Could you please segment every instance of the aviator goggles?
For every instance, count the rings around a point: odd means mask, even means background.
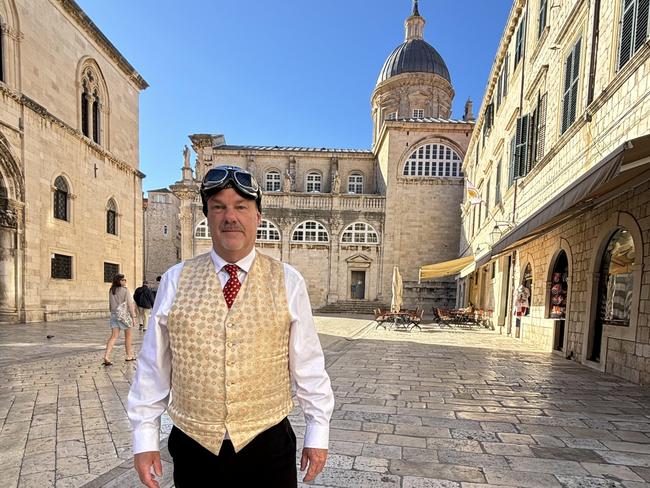
[[[204,177],[201,187],[201,193],[205,195],[215,193],[215,192],[231,186],[236,190],[252,198],[257,199],[261,198],[261,190],[253,175],[249,172],[237,166],[224,165],[210,169]]]

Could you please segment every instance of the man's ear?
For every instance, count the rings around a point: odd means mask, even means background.
[[[258,210],[257,213],[257,226],[259,227],[261,224],[262,219],[262,215]]]

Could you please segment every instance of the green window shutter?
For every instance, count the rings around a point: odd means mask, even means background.
[[[643,46],[647,39],[648,31],[648,23],[650,0],[637,0],[637,7],[634,38],[634,47],[633,52],[635,52]]]
[[[538,99],[537,114],[538,114],[537,129],[537,137],[536,160],[537,161],[541,160],[544,156],[545,152],[545,141],[546,119],[546,107],[547,95],[546,93]]]
[[[620,26],[621,32],[619,50],[619,58],[618,67],[619,69],[627,63],[631,57],[632,53],[634,30],[634,20],[637,0],[625,0],[623,7],[623,11]]]

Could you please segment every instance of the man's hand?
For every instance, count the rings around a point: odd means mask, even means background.
[[[143,452],[134,455],[134,466],[143,485],[149,488],[157,488],[161,487],[154,477],[162,477],[162,465],[159,451],[149,451]],[[154,471],[155,475],[151,471],[152,466]]]
[[[320,473],[325,466],[328,454],[328,449],[309,448],[305,447],[302,452],[300,467],[300,471],[304,471],[308,467],[307,472],[303,479],[304,482],[308,482],[314,480],[316,476]]]

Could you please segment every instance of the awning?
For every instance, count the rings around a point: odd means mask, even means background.
[[[458,273],[466,266],[474,261],[473,255],[452,260],[428,265],[420,267],[419,272],[419,280],[425,280],[445,277],[454,275]]]
[[[610,198],[627,189],[625,185],[634,180],[643,181],[650,176],[650,134],[625,142],[553,199],[507,234],[494,245],[489,253],[477,261],[477,268],[487,263],[490,259],[521,245],[554,228],[606,198]],[[645,178],[640,178],[644,173],[648,173]]]

